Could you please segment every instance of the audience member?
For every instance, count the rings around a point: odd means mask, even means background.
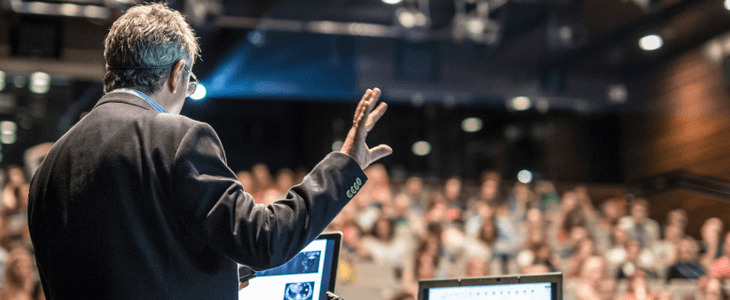
[[[580,185],[559,195],[552,181],[538,181],[533,188],[529,184],[504,182],[497,172],[485,172],[479,182],[472,186],[468,181],[453,177],[440,184],[438,179],[425,181],[419,176],[394,178],[392,185],[387,170],[381,165],[374,165],[366,170],[369,181],[330,225],[328,230],[343,231],[340,270],[348,274],[339,277],[353,283],[357,281],[357,266],[372,263],[392,268],[402,284],[403,291],[394,295],[392,290],[382,294],[395,299],[413,299],[417,293],[417,280],[561,272],[574,287],[575,299],[670,299],[669,290],[650,292],[646,278],[695,280],[704,300],[728,298],[720,287],[721,281],[730,278],[730,232],[721,240],[724,225],[719,218],[708,218],[702,227],[700,243],[685,235],[688,222],[687,212],[679,208],[670,211],[661,227],[649,217],[649,202],[643,198],[633,199],[631,195],[601,201],[600,211],[595,210],[588,187]],[[10,165],[4,175],[6,181],[0,206],[0,266],[6,261],[4,283],[0,290],[0,299],[42,299],[42,290],[35,279],[32,257],[27,247],[27,181],[22,167]],[[236,173],[246,190],[251,192],[259,203],[269,204],[301,180],[299,170],[280,169],[273,180],[266,164],[257,164],[250,170]],[[504,194],[503,184],[512,186],[511,192]],[[628,284],[628,292],[621,293],[624,284]],[[626,217],[626,200],[631,204]]]
[[[588,256],[585,260],[581,267],[579,277],[581,281],[577,294],[577,300],[594,300],[601,299],[601,285],[604,279],[605,270],[604,259],[599,256]]]
[[[664,227],[664,238],[656,243],[652,251],[655,257],[660,259],[655,259],[655,264],[654,269],[658,271],[660,277],[665,277],[667,268],[675,263],[677,259],[678,246],[683,237],[682,230],[679,224],[672,224]]]
[[[465,275],[467,277],[483,277],[489,275],[488,261],[483,257],[476,256],[468,258],[466,266]]]
[[[30,253],[26,248],[18,247],[9,252],[7,264],[5,268],[2,287],[0,287],[0,300],[28,300],[33,299],[33,288],[35,287],[34,268],[33,259]]]
[[[723,230],[723,223],[718,217],[713,217],[707,219],[702,226],[700,234],[702,239],[700,247],[700,262],[706,269],[710,269],[715,260],[721,257],[723,253],[722,244],[720,240]]]
[[[701,296],[703,300],[726,300],[730,299],[726,290],[722,286],[722,282],[720,279],[713,277],[703,277],[698,284],[698,288]]]
[[[730,278],[730,231],[725,236],[724,240],[723,249],[724,253],[722,257],[718,258],[711,266],[709,274],[713,277],[721,279],[726,279]]]
[[[650,251],[641,247],[641,244],[637,241],[632,239],[628,241],[626,248],[626,258],[624,262],[619,265],[618,270],[617,279],[621,279],[632,278],[637,272],[641,272],[643,277],[649,276],[652,278],[656,278],[656,274],[653,269],[654,257]]]
[[[607,252],[611,247],[611,241],[612,229],[613,227],[623,215],[623,213],[617,199],[613,198],[604,201],[601,205],[601,218],[597,221],[594,232],[594,236],[597,248]]]
[[[647,200],[642,198],[638,198],[631,202],[630,209],[630,215],[623,217],[619,220],[619,223],[629,236],[633,239],[638,241],[643,248],[653,248],[655,243],[660,239],[660,228],[657,222],[649,218],[649,204]]]
[[[276,189],[278,192],[280,199],[284,199],[289,189],[293,186],[301,182],[295,182],[295,174],[291,169],[287,168],[282,168],[277,172],[276,179]]]
[[[646,275],[640,268],[630,276],[630,279],[628,285],[628,292],[624,295],[623,300],[649,300],[654,298],[651,292],[647,280]]]
[[[366,251],[367,255],[371,258],[374,263],[385,266],[385,265],[395,268],[403,269],[401,263],[405,261],[408,256],[408,244],[403,240],[396,237],[394,220],[382,216],[377,219],[373,228],[372,236],[365,237],[362,242],[362,246]]]
[[[699,262],[697,241],[689,237],[687,237],[680,240],[677,252],[677,262],[669,268],[666,274],[666,280],[669,281],[673,279],[698,279],[705,275],[705,269]]]

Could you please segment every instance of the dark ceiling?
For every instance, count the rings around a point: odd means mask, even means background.
[[[412,99],[415,92],[426,90],[421,98],[437,101],[446,97],[462,99],[467,103],[501,100],[517,95],[547,97],[554,106],[568,105],[580,98],[598,111],[607,107],[605,91],[613,84],[623,84],[670,57],[699,46],[730,28],[730,12],[724,9],[722,0],[409,0],[394,5],[386,4],[380,0],[350,1],[315,0],[246,1],[228,0],[172,0],[169,5],[185,12],[199,36],[203,50],[203,61],[195,67],[204,82],[223,70],[222,63],[240,59],[247,69],[235,70],[236,74],[226,74],[219,85],[227,88],[226,97],[253,97],[250,92],[234,90],[236,86],[246,87],[240,80],[257,80],[272,72],[288,73],[287,64],[277,64],[281,55],[294,56],[306,61],[309,56],[321,56],[317,49],[336,55],[348,63],[331,70],[311,69],[313,74],[347,70],[352,86],[346,85],[342,89],[352,89],[353,93],[334,94],[330,98],[348,98],[370,84],[390,85],[391,98]],[[67,70],[65,75],[84,79],[101,78],[101,41],[112,20],[92,20],[83,18],[39,16],[20,13],[11,9],[11,3],[32,1],[4,0],[0,30],[0,71],[23,72],[22,66],[35,62],[34,68],[48,68],[51,74]],[[12,53],[11,36],[19,28],[40,19],[52,19],[63,27],[60,56],[56,58],[41,57],[29,62],[28,57]],[[476,13],[482,2],[489,7],[487,19],[497,25],[494,40],[488,42],[454,38],[456,16],[463,10],[467,15]],[[397,12],[408,7],[427,13],[430,22],[423,27],[405,28],[398,23]],[[650,52],[639,49],[637,40],[650,32],[664,37],[664,48]],[[295,98],[320,97],[315,93],[309,95],[301,83],[284,78],[281,86],[295,88],[286,95]],[[114,1],[85,0],[74,3],[103,5],[111,9],[113,18],[126,7]],[[252,33],[261,34],[269,43],[251,46]],[[367,25],[380,31],[352,30],[356,25]],[[323,30],[322,21],[343,30]],[[271,62],[252,66],[246,59]],[[316,46],[298,40],[318,40]],[[43,1],[47,3],[59,3],[65,1]],[[244,52],[248,58],[239,58]]]

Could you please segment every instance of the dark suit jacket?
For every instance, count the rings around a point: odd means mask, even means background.
[[[46,297],[52,299],[237,299],[237,262],[260,270],[285,263],[319,234],[347,203],[366,178],[358,164],[347,155],[336,152],[330,154],[307,175],[302,183],[292,188],[285,199],[268,206],[256,204],[227,166],[225,155],[218,137],[209,125],[178,115],[157,112],[140,97],[124,92],[113,92],[102,97],[94,109],[58,140],[33,178],[30,192],[29,225],[37,263]]]

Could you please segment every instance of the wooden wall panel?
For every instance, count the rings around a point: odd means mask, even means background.
[[[705,57],[700,46],[698,48],[672,60],[649,72],[648,78],[641,78],[646,82],[650,82],[645,94],[647,98],[642,100],[642,110],[628,115],[625,122],[624,143],[624,154],[625,178],[630,182],[644,179],[675,170],[684,170],[690,173],[719,179],[730,182],[730,89],[724,85],[724,77],[721,67]],[[665,219],[666,213],[674,207],[682,207],[692,215],[688,231],[696,236],[702,223],[707,218],[715,216],[724,220],[726,224],[730,224],[730,199],[721,199],[684,190],[671,190],[649,197],[652,207],[652,217],[661,222]]]

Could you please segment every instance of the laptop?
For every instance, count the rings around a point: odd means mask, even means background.
[[[256,276],[248,280],[249,285],[239,291],[239,299],[249,300],[253,299],[270,300],[327,300],[326,291],[334,292],[342,237],[340,231],[332,233],[323,233],[303,249],[296,256],[286,263],[276,268],[255,272]]]
[[[563,278],[562,273],[549,273],[537,275],[488,277],[482,278],[431,280],[419,281],[418,300],[455,300],[459,299],[522,300],[562,300]]]

